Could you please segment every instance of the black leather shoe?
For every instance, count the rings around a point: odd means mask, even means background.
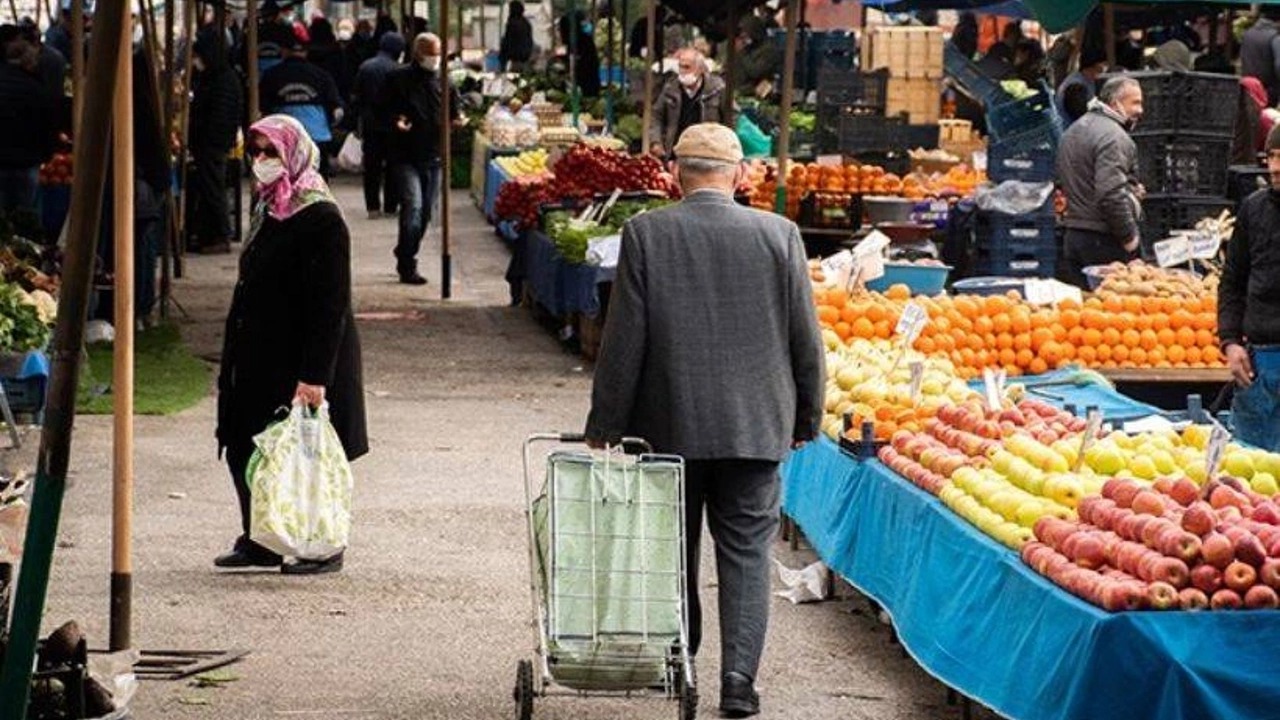
[[[722,717],[729,718],[743,718],[759,714],[759,698],[753,686],[753,680],[740,673],[731,671],[722,676],[720,710]]]
[[[283,560],[281,556],[262,547],[239,538],[231,550],[215,558],[214,565],[221,568],[277,567],[281,565]]]
[[[426,278],[421,275],[416,271],[410,272],[401,272],[399,275],[399,282],[403,284],[418,286],[426,285],[428,282]]]
[[[310,560],[298,559],[292,562],[281,565],[281,574],[292,575],[310,575],[332,573],[340,571],[343,566],[343,552],[339,553],[325,560]]]

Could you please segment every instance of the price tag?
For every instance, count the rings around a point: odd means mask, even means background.
[[[1186,236],[1178,236],[1154,243],[1153,247],[1158,265],[1163,268],[1184,264],[1191,259],[1191,244]]]
[[[1206,450],[1206,477],[1212,479],[1216,474],[1227,444],[1231,437],[1230,433],[1218,422],[1211,420],[1212,427]]]
[[[895,333],[903,337],[905,347],[911,347],[928,321],[928,314],[922,306],[913,301],[906,304],[895,328]]]
[[[910,392],[911,402],[914,404],[919,402],[921,397],[921,390],[923,378],[924,366],[923,361],[919,360],[914,360],[909,363],[910,375]]]
[[[821,260],[820,266],[823,272],[826,284],[833,287],[847,287],[850,281],[850,277],[857,264],[853,253],[848,250],[844,250]]]
[[[999,370],[994,370],[991,368],[984,368],[983,372],[984,392],[988,407],[993,411],[998,411],[1002,409],[1003,388],[1005,379],[1005,372],[1003,369]]]
[[[855,257],[881,256],[883,252],[889,245],[891,241],[888,236],[874,229],[854,247],[852,251]]]
[[[1189,253],[1191,258],[1203,260],[1208,260],[1216,257],[1221,246],[1221,236],[1215,232],[1198,232],[1190,236],[1189,241],[1190,249]]]
[[[1085,455],[1088,450],[1096,440],[1102,425],[1102,415],[1100,411],[1095,408],[1091,408],[1087,413],[1087,425],[1081,440],[1081,445],[1071,472],[1077,472],[1081,469]]]
[[[837,154],[829,154],[827,155],[818,155],[814,161],[816,165],[827,167],[833,167],[842,168],[844,164],[844,159],[843,155]]]
[[[1024,294],[1028,303],[1045,306],[1055,306],[1065,300],[1071,299],[1079,303],[1083,302],[1083,293],[1079,288],[1056,280],[1034,279],[1024,281]]]

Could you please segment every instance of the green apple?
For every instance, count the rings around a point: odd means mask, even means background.
[[[1280,454],[1261,451],[1254,456],[1255,470],[1259,472],[1265,472],[1280,478]]]
[[[1254,492],[1267,497],[1271,497],[1280,492],[1280,487],[1275,476],[1268,472],[1256,472],[1250,479],[1249,483]]]
[[[1144,455],[1137,455],[1129,462],[1129,467],[1133,474],[1139,478],[1150,480],[1155,478],[1159,474],[1157,468],[1156,464],[1150,456]]]
[[[1183,442],[1190,446],[1202,451],[1206,448],[1211,432],[1211,427],[1207,425],[1193,425],[1188,426],[1183,430],[1182,437]]]
[[[1255,472],[1253,461],[1247,451],[1237,449],[1227,453],[1224,457],[1222,463],[1222,469],[1227,474],[1245,480],[1249,480]]]

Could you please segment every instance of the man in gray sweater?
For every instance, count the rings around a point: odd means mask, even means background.
[[[658,451],[686,458],[686,525],[691,651],[696,652],[700,637],[698,550],[704,507],[716,548],[722,651],[721,711],[728,717],[745,717],[759,712],[754,683],[765,641],[770,589],[769,549],[779,522],[779,463],[788,452],[817,436],[823,406],[824,352],[813,304],[804,248],[796,225],[782,217],[736,205],[732,193],[743,172],[741,146],[732,129],[708,122],[689,127],[674,148],[684,201],[634,217],[623,229],[621,255],[595,377],[586,437],[597,448],[627,435],[646,437]]]
[[[1140,243],[1139,222],[1144,191],[1137,178],[1137,150],[1129,131],[1142,115],[1143,103],[1142,88],[1134,78],[1120,76],[1107,81],[1085,115],[1071,125],[1062,138],[1057,159],[1057,177],[1067,197],[1066,230],[1062,279],[1087,289],[1082,271],[1084,267],[1128,260],[1137,252]]]

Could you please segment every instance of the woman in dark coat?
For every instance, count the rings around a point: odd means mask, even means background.
[[[230,552],[216,558],[215,566],[227,568],[282,565],[281,557],[248,539],[250,494],[244,472],[254,449],[253,438],[293,402],[329,403],[331,419],[350,461],[368,452],[359,343],[351,307],[350,240],[345,221],[318,169],[318,150],[298,121],[279,114],[258,120],[250,129],[249,151],[260,201],[254,211],[251,234],[240,260],[239,275],[227,320],[219,381],[217,438],[226,455],[239,502],[243,531]],[[341,552],[327,560],[286,563],[281,570],[291,575],[330,572],[342,568]]]

